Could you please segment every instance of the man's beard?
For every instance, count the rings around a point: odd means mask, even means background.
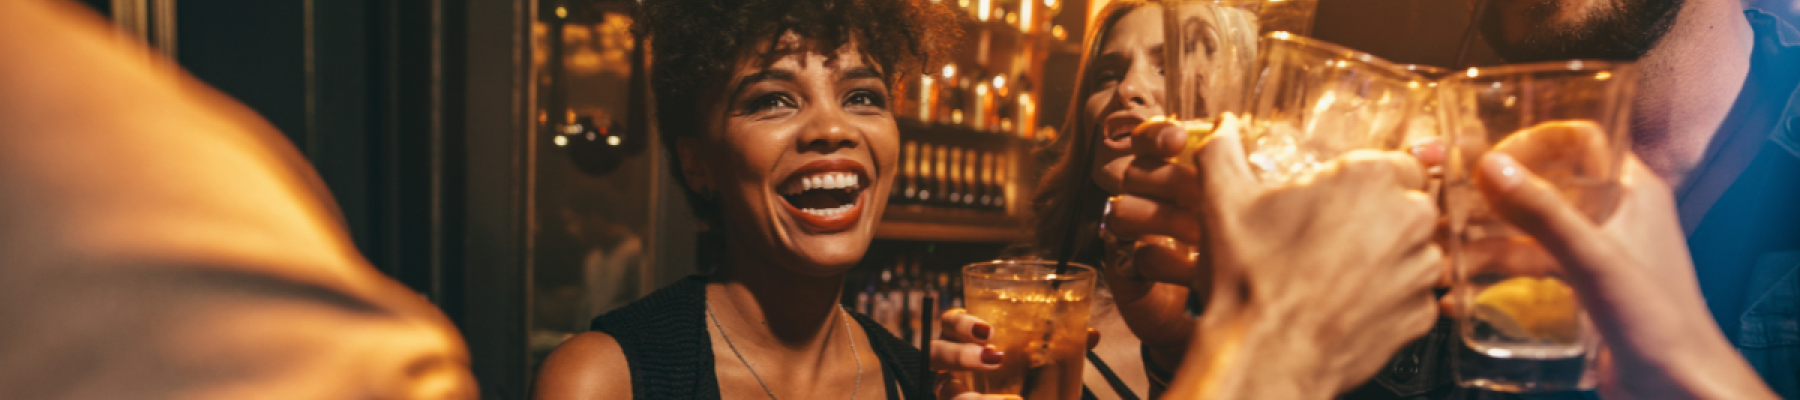
[[[1618,0],[1616,5],[1576,22],[1553,21],[1562,0],[1546,0],[1530,6],[1522,15],[1511,16],[1531,29],[1518,39],[1509,41],[1505,35],[1505,12],[1495,2],[1532,0],[1474,0],[1490,4],[1479,23],[1486,42],[1506,61],[1515,63],[1575,59],[1590,59],[1634,61],[1642,56],[1668,32],[1685,0]]]

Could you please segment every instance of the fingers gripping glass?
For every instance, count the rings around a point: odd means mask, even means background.
[[[1005,354],[1001,367],[992,371],[960,372],[960,379],[976,392],[986,394],[1014,394],[1028,399],[1071,400],[1080,398],[1085,360],[1090,303],[1094,293],[1096,273],[1093,268],[1073,262],[1061,267],[1052,261],[1020,260],[969,264],[963,268],[964,296],[969,314],[986,321],[994,327],[988,343]]]
[[[1561,191],[1564,198],[1598,224],[1605,221],[1617,206],[1622,189],[1619,174],[1628,143],[1628,104],[1637,75],[1631,64],[1593,61],[1568,61],[1472,69],[1446,78],[1441,93],[1446,115],[1446,129],[1452,131],[1446,169],[1446,203],[1451,235],[1448,246],[1455,266],[1454,299],[1458,309],[1458,333],[1462,341],[1455,370],[1461,385],[1513,393],[1588,389],[1595,386],[1593,369],[1598,338],[1561,265],[1533,239],[1502,219],[1476,189],[1475,164],[1487,151],[1505,153]]]

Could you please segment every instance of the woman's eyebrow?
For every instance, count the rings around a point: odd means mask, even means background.
[[[857,79],[883,79],[882,75],[874,68],[866,66],[862,66],[846,70],[840,74],[839,79],[841,81]]]
[[[791,82],[797,82],[796,73],[790,70],[782,69],[767,69],[747,75],[741,79],[732,92],[732,97],[739,95],[747,88],[752,85],[765,81],[773,80]]]

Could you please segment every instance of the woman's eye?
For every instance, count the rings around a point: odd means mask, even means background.
[[[750,111],[761,111],[779,108],[796,108],[795,104],[788,96],[777,94],[771,94],[754,99],[750,105]]]
[[[1107,83],[1116,82],[1122,79],[1122,74],[1118,71],[1114,69],[1106,69],[1098,72],[1096,76],[1096,81],[1099,83]]]
[[[874,93],[866,91],[859,91],[851,94],[846,100],[845,105],[850,106],[885,108],[886,102],[884,97]]]

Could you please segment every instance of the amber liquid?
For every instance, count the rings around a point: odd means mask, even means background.
[[[998,370],[979,372],[965,372],[961,378],[974,391],[986,394],[1015,394],[1030,399],[1076,399],[1080,397],[1085,362],[1087,321],[1093,284],[1091,279],[1085,283],[1067,282],[1061,285],[1039,285],[1034,287],[990,285],[991,280],[966,278],[965,297],[969,313],[990,322],[994,327],[989,343],[1006,355]]]

